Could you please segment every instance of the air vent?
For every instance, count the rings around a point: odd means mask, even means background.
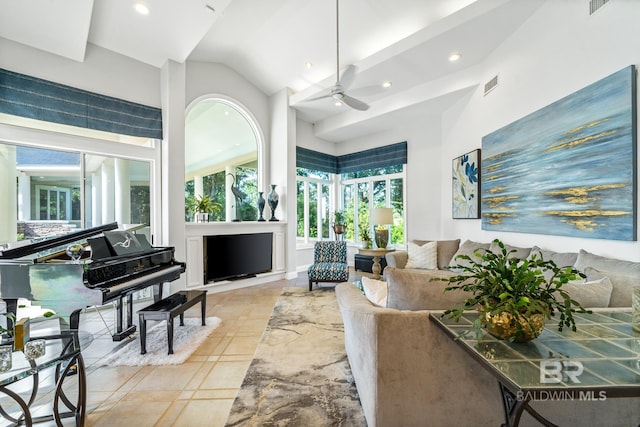
[[[590,0],[589,3],[590,15],[594,14],[599,9],[610,1],[611,0]]]
[[[486,95],[495,88],[498,84],[498,77],[497,75],[494,77],[484,85],[484,95]]]

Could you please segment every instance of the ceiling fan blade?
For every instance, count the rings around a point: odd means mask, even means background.
[[[305,102],[309,101],[313,101],[321,99],[330,98],[332,97],[332,92],[331,88],[327,88],[329,89],[324,89],[320,94],[310,98],[308,98],[304,100]]]
[[[368,110],[369,109],[369,105],[355,98],[349,96],[345,94],[341,99],[341,101],[348,105],[350,107],[357,110],[364,111]]]
[[[349,65],[342,73],[339,78],[338,80],[341,85],[344,89],[346,89],[353,83],[357,69],[357,67],[353,65]]]

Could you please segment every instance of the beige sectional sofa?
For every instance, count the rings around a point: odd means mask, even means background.
[[[431,281],[432,277],[446,277],[454,273],[444,268],[429,270],[409,270],[401,268],[406,264],[407,255],[399,251],[387,257],[388,266],[385,272],[388,289],[387,307],[373,305],[355,284],[345,283],[336,286],[336,294],[344,322],[346,351],[369,427],[436,426],[497,426],[504,422],[503,410],[496,380],[429,320],[430,311],[447,309],[462,303],[465,297],[461,291],[442,293],[447,282]],[[640,422],[640,399],[609,399],[603,402],[535,402],[532,406],[559,425],[602,426],[638,426]],[[632,283],[640,283],[640,264],[600,257],[583,251],[575,254],[559,254],[544,250],[544,259],[554,259],[560,265],[576,265],[614,276],[613,287],[619,295],[607,299],[610,303],[625,304],[624,291]],[[520,424],[525,427],[540,424],[525,412]],[[439,267],[449,265],[445,259],[438,259]]]

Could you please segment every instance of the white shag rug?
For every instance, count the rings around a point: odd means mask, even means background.
[[[221,319],[214,317],[206,317],[206,325],[202,327],[200,318],[184,318],[184,326],[179,326],[179,318],[174,319],[174,339],[173,346],[174,354],[168,356],[167,333],[166,321],[158,322],[147,330],[146,344],[147,354],[140,354],[140,340],[137,338],[104,359],[102,365],[111,366],[136,366],[159,365],[171,365],[184,363],[188,358],[199,346],[221,323]]]

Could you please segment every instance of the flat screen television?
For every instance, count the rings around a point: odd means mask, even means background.
[[[250,234],[219,235],[204,236],[204,275],[205,282],[240,279],[254,276],[259,273],[267,272],[272,270],[272,239],[273,233],[254,233]]]

